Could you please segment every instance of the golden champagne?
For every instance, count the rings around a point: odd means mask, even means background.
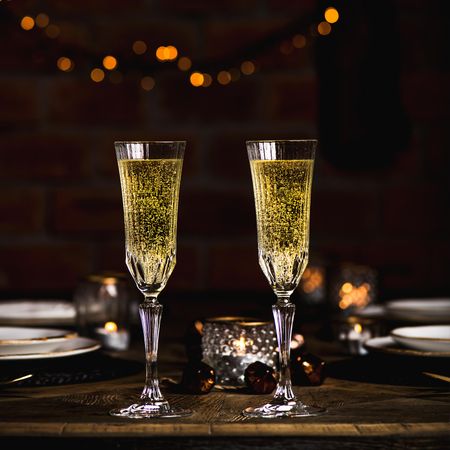
[[[313,171],[313,160],[254,160],[250,161],[254,189],[257,221],[259,260],[261,268],[275,291],[293,291],[296,287],[308,261],[310,209],[311,188]]]
[[[151,286],[152,291],[159,292],[163,289],[175,266],[176,260],[176,236],[178,205],[178,196],[182,167],[182,159],[133,159],[118,161],[121,183],[124,213],[126,249],[126,263],[139,288],[145,289],[145,286]]]

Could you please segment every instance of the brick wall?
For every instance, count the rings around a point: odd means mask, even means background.
[[[230,61],[243,50],[273,35],[281,36],[294,18],[309,23],[329,4],[312,1],[144,1],[49,2],[47,11],[36,10],[36,1],[1,1],[0,108],[0,295],[70,295],[79,276],[98,270],[125,270],[121,200],[113,141],[131,139],[188,139],[180,202],[178,263],[166,290],[173,293],[266,292],[268,288],[257,262],[255,221],[249,168],[244,141],[250,138],[283,138],[320,137],[320,114],[330,106],[320,94],[325,91],[315,63],[321,48],[311,40],[306,47],[283,55],[276,40],[249,56],[258,60],[259,72],[228,85],[197,89],[188,84],[186,74],[153,62],[156,87],[149,92],[142,90],[131,72],[120,85],[106,81],[96,84],[89,80],[89,70],[95,54],[127,54],[134,39],[146,39],[153,53],[157,44],[172,44],[195,61]],[[398,295],[448,295],[450,289],[449,186],[449,98],[447,5],[445,1],[400,1],[358,4],[380,8],[395,8],[401,104],[412,127],[408,144],[382,167],[341,168],[319,150],[313,189],[311,241],[312,261],[321,260],[330,265],[345,261],[368,264],[380,270],[380,292],[384,299]],[[351,31],[353,45],[339,61],[358,66],[358,36],[365,33],[353,8],[336,1],[333,5],[349,11],[326,39],[330,41]],[[45,12],[62,28],[58,40],[45,37],[42,30],[20,30],[20,17]],[[75,70],[67,74],[56,70],[55,60],[69,48],[74,52]],[[343,123],[339,132],[350,134],[356,131]],[[345,100],[347,93],[340,90],[337,97]]]

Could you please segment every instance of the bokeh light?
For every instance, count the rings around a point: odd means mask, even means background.
[[[20,24],[21,28],[24,30],[28,31],[34,28],[35,24],[35,22],[33,18],[29,16],[24,16],[21,21]]]
[[[103,65],[105,69],[110,70],[114,70],[117,66],[117,60],[114,56],[108,55],[103,58]]]
[[[241,72],[245,75],[250,75],[254,73],[255,71],[255,66],[253,62],[249,61],[244,61],[241,65]]]
[[[186,71],[190,69],[192,65],[192,61],[187,57],[181,57],[178,61],[178,68],[183,71]]]
[[[202,73],[198,72],[193,72],[190,76],[190,83],[195,87],[199,87],[203,85],[204,81],[204,76]]]
[[[50,38],[54,39],[58,37],[61,31],[59,27],[57,25],[51,24],[45,28],[45,34]]]
[[[156,53],[156,58],[160,61],[172,61],[176,59],[178,55],[178,51],[175,46],[170,45],[168,46],[161,46],[157,48]]]
[[[41,28],[44,28],[49,25],[49,17],[48,15],[44,13],[41,13],[37,15],[35,21],[37,26]]]
[[[90,76],[93,82],[100,82],[104,79],[105,75],[104,71],[102,69],[98,68],[95,68],[91,71]]]
[[[325,11],[324,15],[325,19],[328,23],[336,23],[339,19],[339,14],[337,10],[333,7],[328,7]]]
[[[231,75],[228,71],[222,70],[224,71],[220,71],[217,76],[217,81],[222,85],[226,85],[230,83],[231,81]]]
[[[317,30],[320,35],[324,36],[330,34],[331,30],[331,25],[327,22],[324,21],[318,24],[320,25],[317,26]]]
[[[72,60],[70,58],[62,56],[63,57],[58,58],[57,62],[57,66],[61,71],[68,72],[72,70],[74,65]]]
[[[304,48],[306,45],[306,40],[305,36],[301,34],[296,34],[292,39],[292,43],[294,47],[300,49],[300,48]]]
[[[147,50],[147,45],[144,41],[140,40],[138,40],[134,42],[132,46],[132,49],[134,53],[140,55],[144,54]]]
[[[213,80],[212,76],[211,75],[207,73],[203,73],[204,80],[202,84],[203,87],[208,87],[212,84]]]
[[[143,90],[149,91],[153,89],[155,85],[155,80],[150,76],[146,76],[141,79],[140,84]]]

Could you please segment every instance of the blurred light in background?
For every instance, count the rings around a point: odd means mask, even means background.
[[[44,28],[48,26],[49,24],[49,19],[48,15],[44,13],[41,13],[36,16],[36,25],[41,28]]]
[[[35,22],[33,18],[29,16],[24,16],[21,21],[20,24],[21,28],[27,31],[33,29],[35,25]]]
[[[183,71],[186,71],[190,69],[192,65],[192,64],[191,60],[187,57],[181,57],[178,61],[178,68]]]
[[[329,34],[331,31],[331,25],[327,22],[324,21],[318,24],[320,25],[317,26],[317,30],[319,34],[324,36]]]
[[[228,71],[222,70],[224,71],[220,71],[217,76],[217,81],[222,85],[226,85],[230,83],[231,81],[231,75]]]
[[[204,80],[202,84],[203,87],[209,87],[212,83],[213,79],[212,78],[208,73],[205,73],[203,74]]]
[[[114,56],[108,55],[103,58],[103,66],[108,70],[114,70],[117,66],[117,60]]]
[[[329,23],[335,23],[337,22],[339,18],[339,14],[337,10],[335,8],[331,7],[330,7],[326,9],[324,14],[325,20]]]
[[[155,85],[155,80],[150,76],[146,76],[142,78],[140,84],[143,90],[149,91],[153,89]]]
[[[73,62],[70,58],[66,57],[63,56],[63,57],[58,58],[57,62],[57,66],[61,71],[68,72],[72,70],[74,66]]]
[[[203,85],[204,81],[204,75],[198,72],[193,72],[190,76],[190,83],[195,87],[199,87]]]
[[[134,53],[140,55],[144,54],[147,50],[147,45],[144,41],[138,40],[134,42],[132,46],[132,49]]]
[[[249,61],[244,61],[241,65],[241,70],[244,75],[249,75],[253,74],[255,70],[255,66],[253,62]]]
[[[57,25],[51,24],[45,28],[45,33],[47,36],[48,37],[54,39],[58,37],[61,31],[59,27]]]
[[[100,82],[104,79],[105,75],[104,71],[102,69],[98,68],[95,68],[91,71],[90,76],[93,82]]]

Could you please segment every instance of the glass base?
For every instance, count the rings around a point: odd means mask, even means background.
[[[242,413],[244,416],[252,418],[272,418],[289,417],[293,418],[298,417],[309,417],[321,415],[326,413],[326,409],[320,407],[304,405],[302,402],[295,400],[294,401],[284,402],[271,402],[259,407],[247,407]]]
[[[174,407],[171,407],[168,402],[157,402],[147,403],[144,402],[140,403],[136,403],[124,408],[113,409],[108,413],[113,416],[134,419],[161,418],[176,418],[188,416],[192,414],[191,410]]]

